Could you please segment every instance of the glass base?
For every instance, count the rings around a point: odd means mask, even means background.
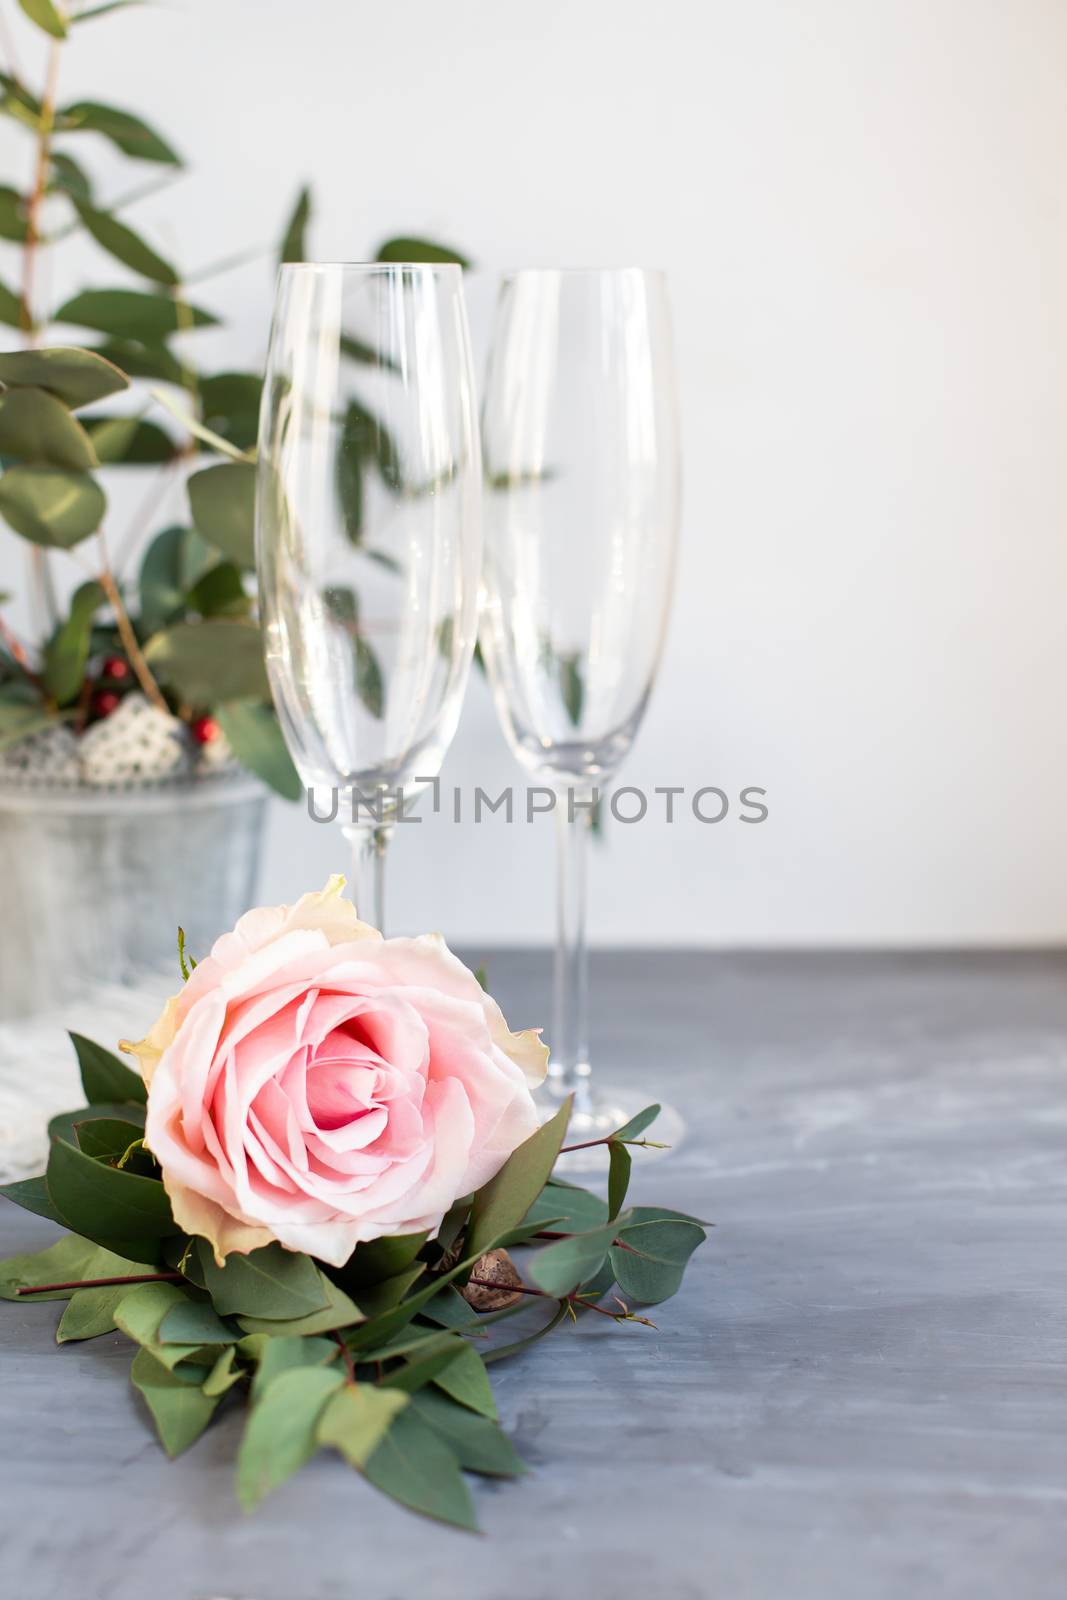
[[[566,1137],[567,1146],[605,1138],[655,1100],[651,1092],[598,1084],[589,1092],[589,1105],[581,1110],[576,1106],[572,1113]],[[685,1120],[674,1107],[663,1103],[655,1121],[639,1136],[652,1140],[665,1148],[628,1146],[636,1166],[667,1155],[682,1143],[685,1133]],[[587,1149],[569,1151],[559,1157],[554,1170],[564,1176],[580,1173],[606,1173],[609,1162],[607,1145],[597,1144]],[[542,1123],[556,1113],[563,1097],[551,1093],[546,1085],[536,1097]]]

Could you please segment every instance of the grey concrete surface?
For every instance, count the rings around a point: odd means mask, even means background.
[[[0,1304],[0,1591],[11,1600],[222,1600],[570,1600],[575,1597],[765,1600],[1061,1600],[1067,1588],[1067,958],[1057,955],[863,957],[606,954],[593,970],[596,1063],[615,1078],[672,1099],[689,1117],[687,1143],[638,1175],[636,1196],[700,1213],[717,1224],[678,1297],[656,1311],[657,1332],[590,1318],[493,1370],[503,1417],[534,1470],[515,1485],[473,1480],[484,1538],[422,1522],[382,1499],[333,1457],[316,1460],[251,1518],[239,1513],[231,1482],[240,1411],[228,1410],[182,1461],[166,1463],[127,1380],[130,1349],[118,1335],[57,1350],[51,1342],[59,1307]],[[514,952],[489,956],[490,981],[516,1027],[547,1016],[546,959]],[[6,1254],[47,1244],[51,1226],[0,1204],[0,1249]]]

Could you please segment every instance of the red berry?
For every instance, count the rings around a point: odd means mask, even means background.
[[[103,678],[115,682],[125,681],[130,676],[130,668],[128,662],[120,656],[109,656],[102,662],[101,674]]]
[[[220,725],[214,718],[208,715],[204,715],[195,720],[191,726],[192,735],[197,744],[206,745],[217,739],[221,733]]]
[[[91,710],[96,717],[103,718],[110,716],[120,704],[121,697],[113,691],[107,690],[100,690],[93,695],[91,703]]]

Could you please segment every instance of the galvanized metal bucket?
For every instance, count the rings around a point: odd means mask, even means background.
[[[150,973],[177,969],[176,936],[179,924],[186,930],[189,948],[199,956],[254,903],[266,796],[261,784],[243,774],[105,791],[35,787],[0,787],[0,1021],[32,1014],[89,994],[99,983],[133,983]]]

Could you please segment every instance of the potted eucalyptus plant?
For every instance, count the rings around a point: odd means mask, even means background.
[[[18,0],[49,41],[40,88],[10,72],[0,73],[0,112],[25,130],[28,184],[0,187],[0,236],[16,246],[17,281],[0,284],[0,320],[11,334],[0,360],[0,514],[9,536],[23,543],[33,633],[14,627],[0,595],[0,876],[8,906],[0,927],[0,1018],[104,980],[121,980],[162,962],[179,912],[200,946],[252,902],[266,787],[293,801],[302,793],[270,700],[252,589],[255,449],[261,378],[255,371],[208,370],[196,357],[196,331],[219,323],[199,301],[204,271],[192,295],[179,268],[129,224],[125,214],[143,188],[115,201],[100,194],[91,168],[93,146],[102,139],[132,162],[177,176],[182,161],[170,143],[136,114],[92,100],[64,101],[58,93],[62,47],[81,27],[121,6]],[[125,270],[121,287],[87,287],[56,305],[47,303],[41,257],[77,231]],[[107,509],[135,473],[153,482],[132,525],[117,538]],[[311,202],[304,188],[283,231],[279,259],[303,260]],[[456,253],[425,241],[395,238],[379,248],[377,260],[458,260]],[[157,528],[153,509],[176,479],[184,482],[184,515]],[[359,470],[375,471],[376,427],[352,441]]]

